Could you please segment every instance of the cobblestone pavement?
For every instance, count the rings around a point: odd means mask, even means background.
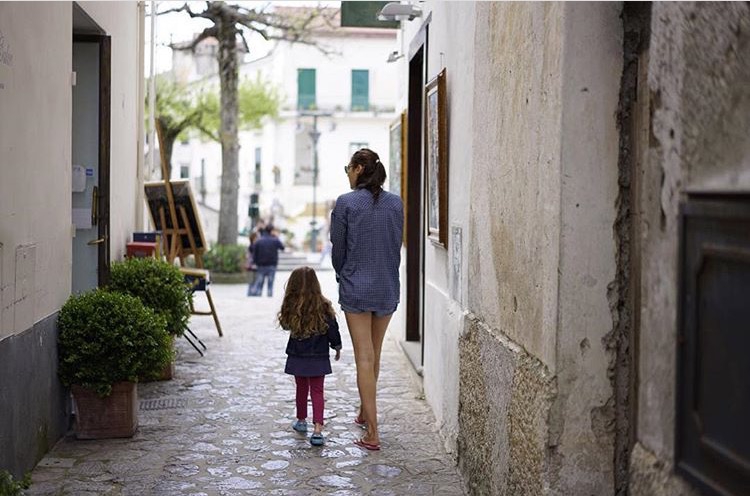
[[[294,416],[294,381],[283,373],[287,335],[274,324],[288,273],[278,273],[275,297],[246,298],[244,285],[212,285],[212,292],[225,335],[219,339],[210,317],[193,317],[191,327],[209,348],[202,358],[183,340],[179,341],[175,380],[138,385],[141,403],[138,432],[131,439],[82,441],[69,437],[62,439],[34,469],[28,495],[308,495],[312,494],[349,495],[465,495],[463,483],[451,457],[445,453],[428,404],[422,399],[412,372],[394,338],[385,341],[379,391],[382,451],[369,453],[352,443],[362,432],[353,422],[358,399],[352,350],[343,314],[339,316],[344,344],[341,362],[332,361],[333,375],[326,378],[326,446],[312,448],[306,437],[290,429]],[[319,272],[326,295],[336,302],[336,287],[332,272]],[[206,301],[201,294],[196,297],[197,306]]]

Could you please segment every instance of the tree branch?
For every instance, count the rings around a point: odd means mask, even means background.
[[[208,38],[212,37],[216,38],[218,35],[218,29],[215,25],[207,28],[191,42],[186,44],[177,44],[173,43],[169,45],[171,49],[182,50],[189,50],[194,51],[197,45],[202,41]]]

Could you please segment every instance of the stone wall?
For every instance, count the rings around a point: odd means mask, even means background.
[[[649,71],[652,117],[648,165],[645,171],[641,195],[642,267],[641,297],[642,301],[639,356],[638,443],[632,455],[630,494],[689,494],[677,477],[670,472],[674,457],[677,292],[678,208],[686,190],[749,190],[750,183],[750,84],[750,5],[743,3],[654,3],[652,15]]]

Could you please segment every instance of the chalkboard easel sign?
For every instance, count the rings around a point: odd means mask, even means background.
[[[175,180],[169,182],[174,204],[174,212],[172,213],[168,194],[164,181],[149,182],[144,184],[145,194],[151,218],[156,230],[164,232],[165,252],[170,262],[179,257],[182,266],[186,256],[192,254],[196,260],[196,266],[202,267],[202,254],[206,251],[207,246],[200,221],[198,210],[188,180]],[[172,221],[176,218],[176,224]]]

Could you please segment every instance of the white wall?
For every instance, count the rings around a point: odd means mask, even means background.
[[[3,39],[3,50],[12,56],[12,62],[0,65],[0,190],[0,287],[2,291],[0,338],[26,330],[34,323],[59,309],[70,292],[72,256],[71,239],[71,113],[72,15],[70,3],[14,3],[0,3],[0,29]],[[23,261],[23,247],[29,247],[27,263]]]
[[[458,269],[454,271],[453,242],[449,237],[448,249],[436,246],[429,241],[425,242],[424,390],[450,451],[455,451],[458,428],[459,360],[458,337],[463,328],[467,299],[466,295],[468,266],[467,247],[470,241],[470,190],[474,150],[471,144],[474,129],[472,119],[474,97],[474,48],[475,8],[473,3],[433,2],[425,5],[424,19],[432,12],[430,31],[439,34],[430,37],[428,44],[427,80],[434,78],[442,69],[446,68],[449,117],[449,141],[448,146],[449,166],[449,226],[461,229],[462,243],[458,253]],[[408,44],[422,24],[417,20],[406,24],[403,39]],[[402,78],[400,101],[405,103],[408,98],[408,78]],[[402,72],[408,71],[408,55],[399,61]],[[459,275],[456,284],[458,291],[452,294],[453,275]],[[406,53],[409,46],[402,46],[400,53]]]
[[[71,2],[0,2],[0,28],[4,41],[3,50],[12,55],[12,63],[0,64],[0,212],[0,338],[26,330],[36,322],[57,311],[66,300],[71,289],[72,251],[71,245],[72,227],[71,217],[72,7]],[[116,258],[124,252],[126,238],[134,228],[137,196],[138,130],[138,110],[141,103],[137,95],[139,71],[138,12],[137,2],[82,2],[83,9],[112,35],[111,237],[112,257]]]

